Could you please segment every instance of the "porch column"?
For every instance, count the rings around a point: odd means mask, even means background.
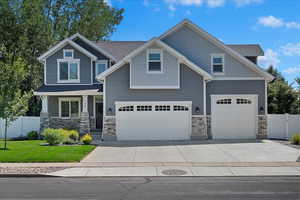
[[[49,128],[50,124],[50,119],[48,111],[48,96],[41,96],[40,99],[41,97],[42,105],[42,109],[40,115],[40,134],[44,129]]]
[[[82,97],[82,111],[80,115],[80,134],[83,134],[90,133],[90,122],[88,108],[88,97],[89,96],[85,95],[83,96]]]

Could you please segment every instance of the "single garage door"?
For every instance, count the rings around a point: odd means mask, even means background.
[[[256,139],[256,126],[257,104],[257,95],[211,95],[211,114],[212,116],[211,127],[213,139]]]
[[[117,140],[189,140],[191,135],[191,110],[192,102],[116,102],[116,128]]]

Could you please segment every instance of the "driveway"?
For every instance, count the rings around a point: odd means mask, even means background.
[[[268,140],[258,141],[254,140],[250,141],[218,141],[210,140],[212,141],[196,142],[191,141],[189,142],[126,142],[104,143],[100,144],[96,149],[85,158],[82,162],[87,163],[158,163],[221,163],[244,162],[295,162],[300,155],[300,150]]]

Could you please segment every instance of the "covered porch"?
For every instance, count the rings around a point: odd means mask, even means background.
[[[59,85],[43,86],[36,91],[34,95],[40,96],[42,103],[42,109],[40,115],[41,131],[46,128],[59,128],[74,129],[78,130],[82,134],[96,132],[100,133],[102,131],[103,123],[103,101],[102,84],[95,84],[93,85]]]

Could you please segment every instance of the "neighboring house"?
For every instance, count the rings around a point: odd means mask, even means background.
[[[102,136],[103,140],[182,140],[211,138],[216,139],[251,139],[267,137],[267,124],[266,120],[267,108],[267,83],[274,77],[257,66],[257,57],[264,54],[259,45],[226,45],[188,20],[184,20],[180,23],[162,35],[149,41],[124,41],[116,42],[105,41],[97,42],[89,41],[78,33],[62,41],[38,58],[44,65],[44,84],[34,93],[42,97],[41,128],[49,127],[58,128],[77,128],[81,134],[96,130],[103,130]]]

